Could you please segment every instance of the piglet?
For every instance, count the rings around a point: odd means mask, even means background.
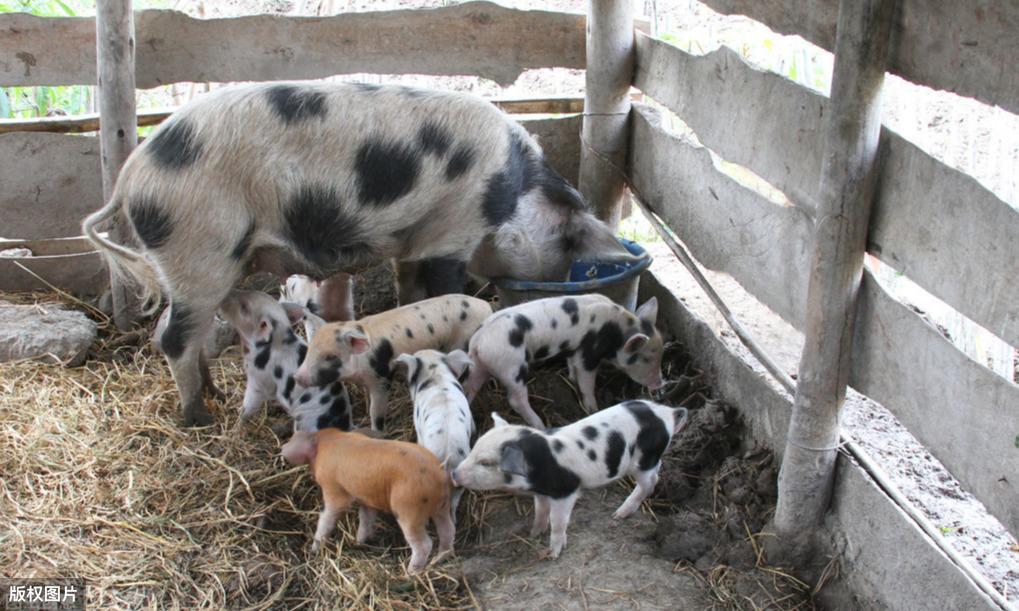
[[[388,408],[388,387],[393,375],[392,363],[397,355],[427,349],[443,351],[466,348],[469,338],[492,312],[488,302],[463,295],[444,295],[363,318],[355,322],[328,323],[317,331],[311,341],[307,358],[296,375],[297,382],[304,385],[326,385],[338,379],[357,383],[367,388],[370,400],[369,410],[373,429],[381,431]]]
[[[531,427],[543,428],[543,423],[529,404],[526,382],[532,364],[560,355],[566,356],[570,377],[578,387],[585,410],[590,414],[598,409],[594,390],[597,367],[603,362],[608,362],[625,372],[631,379],[654,390],[662,386],[661,362],[663,351],[663,340],[656,328],[657,300],[653,297],[632,313],[602,295],[593,294],[575,297],[556,297],[536,300],[501,310],[488,318],[470,341],[469,354],[474,364],[465,386],[468,398],[472,400],[483,384],[493,375],[506,388],[509,403]]]
[[[423,569],[433,546],[426,529],[428,520],[432,520],[438,534],[440,555],[452,552],[455,530],[450,513],[450,479],[438,459],[424,447],[407,442],[375,439],[356,433],[343,432],[336,429],[326,429],[313,433],[298,431],[282,448],[282,456],[292,464],[310,464],[315,480],[322,490],[324,506],[319,518],[312,549],[316,554],[333,530],[341,513],[355,503],[359,505],[358,543],[363,544],[372,536],[377,512],[382,511],[394,515],[412,551],[409,567],[410,573]]]
[[[620,520],[631,515],[652,492],[657,482],[662,457],[673,435],[686,425],[688,409],[671,407],[647,401],[637,400],[612,406],[569,425],[548,433],[528,427],[509,424],[495,413],[491,414],[496,425],[478,439],[470,454],[452,473],[453,484],[473,490],[501,490],[533,495],[535,510],[531,536],[540,536],[551,525],[551,557],[558,557],[566,543],[566,530],[572,510],[582,490],[600,487],[627,476],[633,476],[637,486],[612,516]]]
[[[406,367],[408,384],[414,405],[414,423],[418,443],[427,448],[436,455],[447,470],[452,470],[464,460],[470,450],[470,441],[474,431],[474,424],[469,405],[459,380],[472,363],[463,350],[456,350],[446,354],[433,350],[422,350],[412,354],[400,354],[395,363]],[[454,520],[463,489],[458,487],[452,492],[451,511]]]
[[[317,329],[320,321],[345,321],[354,319],[352,291],[353,287],[351,276],[345,273],[338,273],[321,282],[303,274],[295,274],[288,277],[283,285],[280,285],[280,301],[301,305],[317,317],[306,317],[304,324],[306,336],[309,340]]]
[[[319,325],[325,323],[299,305],[277,302],[268,295],[257,291],[232,290],[222,303],[219,312],[238,332],[242,339],[246,385],[240,420],[248,420],[256,414],[266,400],[273,398],[294,418],[294,430],[313,431],[329,427],[336,427],[346,430],[351,429],[351,414],[349,397],[343,384],[339,382],[321,386],[306,386],[295,381],[294,375],[306,354],[308,345],[291,329],[292,325],[303,319],[316,319]]]

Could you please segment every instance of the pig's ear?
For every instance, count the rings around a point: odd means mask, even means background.
[[[634,353],[641,349],[647,342],[650,338],[646,335],[642,333],[637,333],[629,338],[623,346],[623,351],[626,353]]]
[[[528,472],[526,457],[520,445],[514,442],[503,444],[500,460],[500,470],[505,473],[526,476]]]
[[[657,297],[652,297],[638,307],[635,313],[640,320],[648,322],[653,325],[656,324],[658,309]]]
[[[678,407],[674,409],[674,421],[673,434],[677,433],[687,426],[689,412],[686,407]]]
[[[290,325],[292,326],[305,319],[308,312],[304,306],[291,302],[282,302],[281,304],[287,315]]]
[[[619,242],[607,225],[589,213],[585,212],[578,212],[573,215],[566,230],[566,236],[571,247],[569,255],[572,259],[578,259],[588,261],[596,260],[602,262],[631,263],[639,261],[640,257],[632,254]]]
[[[394,362],[397,366],[402,365],[406,367],[407,379],[408,381],[413,378],[417,367],[417,358],[411,354],[403,353],[395,358]]]
[[[267,317],[262,317],[259,321],[255,329],[254,336],[255,341],[267,341],[272,338],[273,330],[273,322],[271,318]]]
[[[509,423],[504,419],[496,412],[492,412],[491,415],[493,419],[494,424],[494,428],[499,428],[505,426],[509,426]]]
[[[466,352],[462,350],[454,350],[446,355],[445,360],[446,364],[457,378],[461,377],[466,370],[474,364]]]
[[[362,332],[355,329],[347,330],[343,335],[343,340],[354,354],[360,354],[368,351],[370,347],[368,337]]]

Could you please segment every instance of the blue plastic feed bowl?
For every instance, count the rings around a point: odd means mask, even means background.
[[[548,282],[521,280],[503,278],[494,280],[501,306],[506,307],[536,299],[558,296],[600,293],[632,311],[636,308],[640,274],[650,266],[652,258],[639,243],[619,238],[620,243],[631,253],[639,257],[637,261],[626,263],[616,263],[592,261],[577,261],[572,264],[568,282]]]

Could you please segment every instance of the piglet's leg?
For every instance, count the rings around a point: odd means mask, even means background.
[[[385,418],[388,412],[388,384],[384,381],[380,381],[369,388],[369,411],[371,422],[371,428],[376,431],[382,431],[384,428]]]
[[[456,515],[457,509],[465,489],[461,487],[452,489],[450,503],[450,513],[453,523],[456,524]]]
[[[411,521],[401,516],[398,521],[405,538],[412,551],[408,570],[412,573],[416,573],[425,567],[433,546],[433,544],[428,534],[423,521]]]
[[[579,358],[571,359],[570,368],[572,375],[580,393],[583,407],[587,413],[593,413],[598,411],[597,403],[595,395],[595,389],[596,371],[590,371],[585,368],[582,362]]]
[[[566,532],[572,510],[579,496],[579,491],[570,496],[562,499],[549,499],[550,511],[551,532],[550,541],[550,553],[553,558],[558,558],[566,543],[567,536]]]
[[[241,416],[240,417],[241,421],[247,421],[256,415],[266,400],[266,396],[257,385],[249,381],[246,386],[243,400]]]
[[[378,512],[361,504],[359,508],[359,523],[356,538],[358,544],[364,544],[373,536],[375,528],[375,524]]]
[[[635,475],[636,487],[613,515],[613,519],[624,519],[630,516],[639,508],[641,504],[653,491],[659,479],[658,473],[660,463],[648,471],[640,471]]]
[[[313,543],[311,549],[312,553],[318,553],[327,538],[331,535],[335,528],[338,519],[346,507],[331,507],[327,505],[321,512],[319,518]]]
[[[549,525],[550,504],[548,497],[540,495],[534,495],[534,518],[532,527],[530,532],[530,536],[535,537],[541,535],[548,529]]]
[[[440,555],[450,553],[453,551],[455,532],[454,522],[450,512],[443,508],[434,514],[431,518],[435,526],[439,541],[439,547],[438,551]]]
[[[464,393],[470,403],[491,376],[483,364],[476,360],[478,358],[474,356],[475,364],[470,367],[469,375],[464,384]]]
[[[203,351],[199,357],[199,367],[203,382],[203,387],[205,394],[220,401],[225,400],[226,396],[224,392],[217,387],[212,377],[207,358]]]
[[[539,430],[544,430],[545,426],[540,418],[534,411],[529,404],[528,393],[526,385],[515,381],[504,383],[507,389],[508,399],[509,404],[517,413],[521,415],[528,425]]]

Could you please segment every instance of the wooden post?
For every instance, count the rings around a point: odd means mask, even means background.
[[[783,461],[779,476],[779,495],[774,524],[783,546],[791,550],[806,544],[829,505],[839,434],[839,410],[843,404],[849,374],[856,303],[862,275],[869,217],[874,191],[880,130],[880,97],[885,71],[895,0],[840,0],[831,109],[828,116],[815,231],[815,240],[805,313],[805,343],[799,367],[798,384]]]
[[[598,217],[615,229],[621,218],[623,197],[625,189],[624,178],[617,169],[625,167],[628,139],[628,119],[631,103],[628,93],[632,81],[634,50],[633,0],[589,0],[587,22],[585,100],[579,180],[579,188]],[[609,159],[615,167],[604,160]]]
[[[112,194],[120,168],[137,144],[137,127],[135,91],[135,35],[131,0],[98,0],[96,9],[97,83],[99,100],[101,165],[104,201],[108,201]],[[137,305],[123,285],[111,276],[111,292],[115,325],[122,330],[128,329],[136,316]],[[123,218],[117,217],[111,231],[115,240],[122,243],[131,240],[130,233]]]

